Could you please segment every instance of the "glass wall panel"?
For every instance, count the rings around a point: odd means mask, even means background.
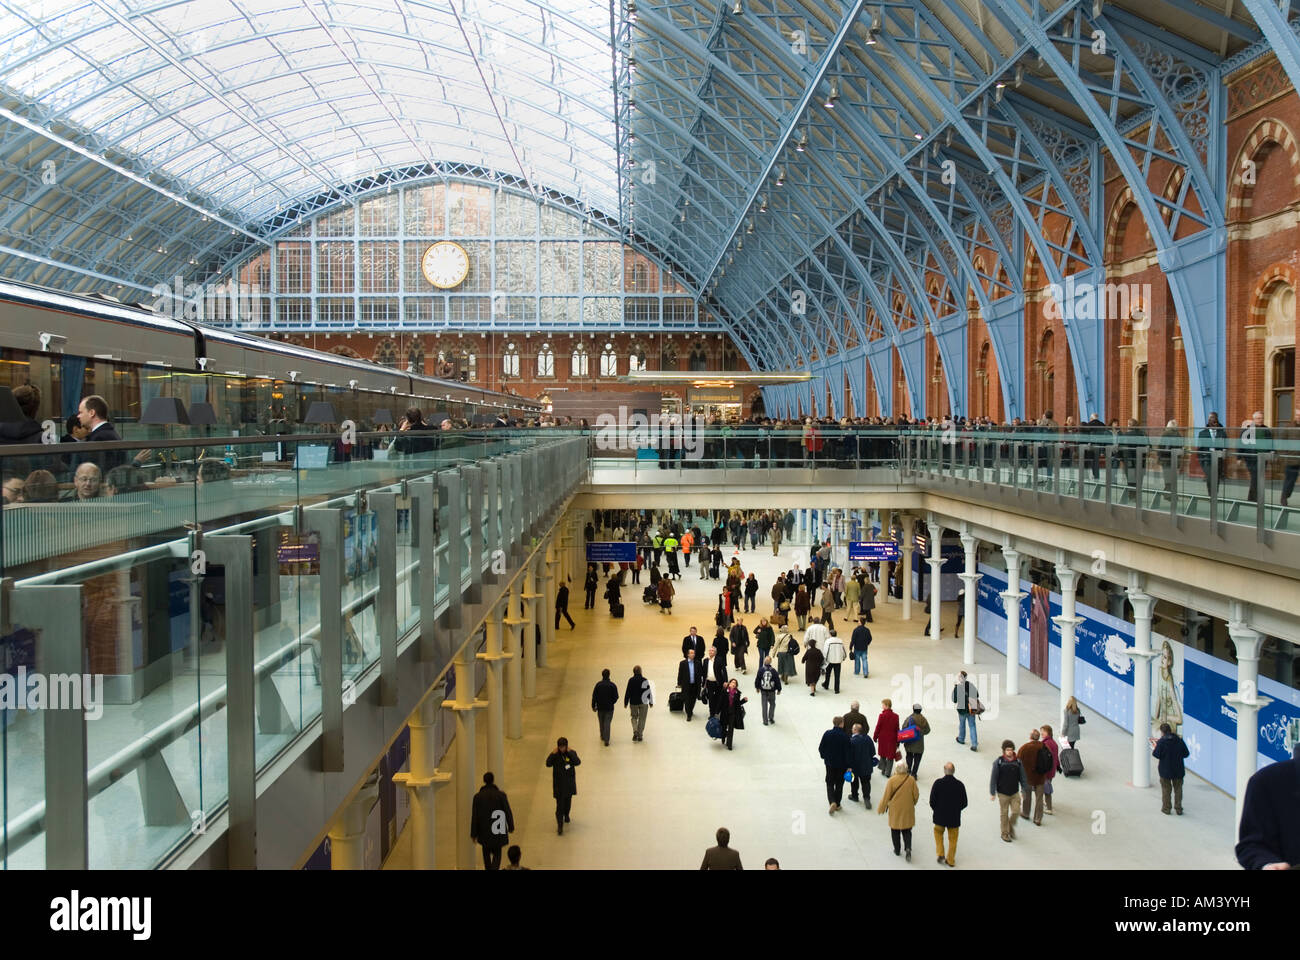
[[[317,245],[317,290],[324,293],[352,293],[355,287],[355,259],[353,243],[322,243]]]
[[[490,189],[485,187],[462,183],[450,183],[448,187],[448,233],[453,236],[486,236],[491,235],[492,206]]]
[[[621,290],[622,280],[622,246],[615,242],[588,242],[583,245],[584,253],[584,292],[595,293],[616,293]]]
[[[399,194],[386,193],[366,200],[360,204],[360,236],[397,236],[399,229]]]
[[[278,292],[291,294],[298,293],[310,293],[312,289],[311,243],[305,242],[284,243],[276,244],[276,288]]]
[[[398,292],[400,282],[399,244],[395,242],[362,242],[360,246],[361,267],[360,280],[362,292]]]
[[[565,242],[545,241],[539,245],[541,288],[544,293],[580,293],[582,276],[581,244],[574,242]]]
[[[498,191],[496,204],[497,212],[496,229],[497,235],[502,237],[525,236],[531,237],[536,234],[538,226],[538,206],[533,199],[502,191]]]

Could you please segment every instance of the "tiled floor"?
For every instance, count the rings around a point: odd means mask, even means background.
[[[1058,690],[1022,671],[1019,697],[998,696],[998,717],[981,721],[979,752],[955,744],[956,719],[950,703],[925,708],[933,729],[922,764],[912,863],[893,856],[886,819],[857,805],[830,816],[817,747],[822,733],[855,697],[873,725],[883,697],[911,706],[915,675],[954,674],[961,669],[960,639],[952,636],[956,605],[946,604],[943,636],[938,645],[921,635],[926,617],[917,603],[912,621],[901,621],[901,601],[886,603],[874,616],[870,679],[855,677],[846,662],[840,695],[788,687],[778,699],[775,726],[761,725],[752,662],[741,688],[751,697],[745,730],[738,732],[731,753],[706,736],[701,710],[692,724],[667,710],[667,694],[674,686],[681,639],[693,623],[711,637],[719,582],[700,582],[694,565],[684,571],[671,617],[640,603],[640,588],[629,588],[626,619],[612,621],[605,606],[583,612],[580,589],[574,591],[576,630],[561,629],[547,669],[538,671],[537,697],[524,703],[524,739],[506,742],[506,769],[496,779],[510,797],[525,865],[535,868],[697,868],[718,826],[727,826],[747,868],[760,868],[767,857],[777,857],[783,868],[876,868],[947,870],[935,860],[928,794],[945,761],[953,761],[970,797],[959,838],[957,869],[1233,868],[1233,800],[1208,783],[1188,775],[1184,817],[1160,815],[1158,789],[1131,788],[1131,738],[1094,714],[1079,745],[1087,771],[1077,780],[1056,779],[1055,812],[1039,828],[1022,820],[1012,845],[999,840],[998,809],[987,793],[991,764],[1003,737],[1022,743],[1036,724],[1057,722]],[[589,696],[605,666],[622,689],[636,663],[655,684],[658,705],[651,710],[644,742],[632,743],[628,712],[619,707],[611,747],[601,746]],[[556,835],[550,773],[543,763],[557,736],[566,736],[582,758],[571,822],[562,837]],[[779,560],[766,548],[741,553],[743,569],[757,572],[761,613],[777,573],[807,550],[784,544]],[[450,789],[439,793],[438,860],[442,868],[454,867],[455,802]],[[991,648],[979,642],[971,675],[1002,673],[1006,661]],[[387,865],[391,869],[409,865],[409,835],[403,835]],[[477,769],[481,778],[485,755],[480,722]],[[884,782],[877,773],[872,798],[878,801]],[[455,770],[451,754],[441,768]]]

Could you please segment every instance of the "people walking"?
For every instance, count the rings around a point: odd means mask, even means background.
[[[825,778],[830,814],[834,814],[841,806],[845,775],[851,764],[851,738],[843,727],[843,717],[837,716],[832,719],[832,727],[823,734],[819,746],[819,753],[825,765]]]
[[[743,607],[744,612],[749,613],[755,612],[756,604],[756,599],[759,588],[759,584],[756,578],[755,573],[751,571],[748,576],[744,584],[743,597],[744,602]]]
[[[851,785],[850,801],[857,802],[860,790],[864,804],[869,809],[871,805],[871,780],[873,770],[878,761],[874,742],[866,732],[866,724],[860,721],[849,724],[847,714],[844,725],[852,730],[850,741],[850,767],[853,777]],[[851,705],[856,712],[857,703]]]
[[[509,833],[515,830],[514,818],[506,794],[495,785],[493,772],[484,772],[483,785],[473,798],[471,813],[471,840],[481,845],[485,870],[499,870],[501,866],[501,852],[508,842]]]
[[[959,722],[959,730],[956,742],[964,745],[967,725],[969,725],[971,750],[976,752],[978,743],[978,736],[976,728],[976,718],[979,713],[971,712],[980,710],[978,689],[969,681],[967,673],[963,670],[959,674],[957,682],[952,690],[952,702],[956,705]]]
[[[701,664],[697,663],[695,648],[691,647],[686,651],[686,656],[679,664],[677,684],[683,695],[683,706],[687,722],[692,720],[693,711],[700,693],[703,675]]]
[[[633,674],[625,686],[623,702],[625,707],[629,709],[633,733],[633,742],[643,741],[643,733],[649,708],[653,706],[653,692],[648,679],[643,676],[641,667],[638,665],[633,667]]]
[[[887,779],[891,776],[898,745],[899,717],[892,709],[892,701],[885,698],[882,702],[882,710],[878,717],[873,733],[873,737],[879,758],[882,775]]]
[[[558,589],[555,602],[555,612],[554,625],[555,629],[559,628],[561,616],[568,622],[572,631],[574,628],[574,622],[568,612],[569,590],[567,584],[561,583]]]
[[[1153,748],[1152,755],[1158,762],[1158,774],[1161,786],[1161,812],[1166,815],[1170,814],[1171,796],[1174,811],[1178,815],[1183,815],[1182,797],[1185,774],[1184,760],[1190,752],[1186,744],[1173,730],[1169,723],[1162,723],[1160,727],[1161,736],[1158,740],[1150,737],[1150,742]]]
[[[763,617],[754,632],[755,647],[757,651],[760,664],[766,662],[773,652],[773,648],[776,643],[775,632],[769,623],[768,618]]]
[[[728,680],[725,657],[718,657],[718,651],[716,647],[710,647],[703,668],[703,677],[702,698],[706,698],[710,717],[716,716],[719,710],[721,694]]]
[[[768,725],[774,723],[774,717],[776,697],[780,693],[782,686],[782,681],[776,670],[772,665],[771,656],[763,657],[762,663],[756,675],[755,688],[760,694],[761,713],[763,724]]]
[[[605,746],[610,746],[611,724],[614,711],[618,703],[619,695],[618,688],[610,679],[610,670],[605,668],[602,672],[602,679],[593,687],[592,700],[592,710],[597,713],[599,725],[600,737]]]
[[[967,794],[963,783],[955,777],[955,765],[948,761],[943,768],[944,775],[933,783],[929,802],[933,813],[934,835],[936,845],[937,861],[954,867],[962,810],[968,806]],[[945,854],[945,832],[947,839],[947,851]]]
[[[1085,721],[1076,699],[1072,695],[1068,700],[1064,709],[1063,720],[1062,736],[1068,749],[1077,749],[1077,743],[1081,736],[1081,725]]]
[[[828,580],[822,590],[820,601],[820,606],[822,617],[822,622],[828,630],[834,629],[833,613],[836,608],[836,603],[833,588]]]
[[[864,730],[870,729],[867,719],[860,711],[860,703],[856,700],[851,700],[849,707],[849,711],[843,715],[844,721],[844,727],[846,731],[851,733],[854,724],[861,724]]]
[[[741,695],[737,681],[734,677],[728,681],[719,698],[718,716],[720,721],[722,734],[721,740],[729,751],[733,749],[734,730],[743,729],[744,713],[743,706],[749,699]]]
[[[847,654],[843,643],[833,628],[826,643],[825,654],[826,665],[823,689],[828,689],[833,675],[836,695],[840,692],[840,680],[842,665],[847,658]]]
[[[924,750],[925,736],[930,733],[930,726],[927,719],[923,716],[921,704],[913,705],[913,712],[907,719],[904,729],[913,729],[917,732],[904,742],[904,750],[907,767],[910,773],[915,777],[919,777],[919,766]]]
[[[661,613],[671,614],[672,601],[675,594],[675,589],[669,577],[665,576],[659,582],[657,588],[657,594]]]
[[[584,584],[585,598],[584,609],[594,609],[595,603],[595,594],[599,581],[596,564],[588,564]]]
[[[801,584],[797,589],[793,603],[793,607],[798,623],[798,628],[801,632],[806,629],[811,603],[807,587]]]
[[[738,852],[733,850],[729,847],[730,834],[728,828],[722,827],[717,830],[715,834],[717,845],[706,850],[700,870],[742,870],[741,858]]]
[[[1053,783],[1056,773],[1060,770],[1059,753],[1059,745],[1053,737],[1053,728],[1049,725],[1043,725],[1040,729],[1042,745],[1051,754],[1051,760],[1044,778],[1044,796],[1045,814],[1054,816],[1053,803]]]
[[[806,650],[801,660],[805,668],[805,683],[810,687],[810,696],[815,696],[815,691],[821,672],[824,659],[824,654],[816,647],[816,639],[810,637],[806,642]]]
[[[854,662],[854,675],[869,679],[869,666],[868,657],[869,647],[872,641],[870,629],[866,627],[864,618],[859,618],[858,625],[854,627],[850,640],[850,653]]]
[[[1022,805],[1020,813],[1022,818],[1030,818],[1032,800],[1033,811],[1032,816],[1034,825],[1041,825],[1043,814],[1044,790],[1044,778],[1052,757],[1041,742],[1039,729],[1033,729],[1030,734],[1030,740],[1021,746],[1018,756],[1024,770],[1026,781],[1022,789]]]
[[[745,659],[750,643],[749,631],[745,626],[742,618],[738,615],[731,629],[729,637],[729,645],[734,661],[735,669],[742,674],[747,673]]]
[[[581,762],[576,751],[571,750],[566,738],[561,737],[557,741],[557,745],[547,757],[546,766],[552,769],[553,783],[553,796],[556,801],[556,809],[557,835],[562,835],[564,824],[570,822],[572,798],[576,795],[576,768]]]
[[[797,676],[797,670],[795,658],[799,652],[799,641],[790,633],[784,631],[777,641],[777,654],[778,672],[784,684],[791,681]]]
[[[900,841],[907,860],[911,861],[911,850],[912,830],[915,824],[915,808],[920,796],[918,783],[905,767],[899,767],[887,781],[877,812],[881,814],[887,813],[894,853],[897,857],[900,853]]]
[[[990,798],[999,802],[1001,837],[1006,843],[1016,840],[1015,824],[1019,815],[1018,798],[1022,789],[1028,790],[1028,782],[1023,764],[1019,760],[1014,742],[1010,739],[1002,741],[1002,753],[993,761],[990,783]]]

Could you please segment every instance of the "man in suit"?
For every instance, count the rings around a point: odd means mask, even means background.
[[[91,395],[81,400],[78,410],[79,423],[90,431],[85,438],[87,442],[119,441],[122,439],[117,433],[108,419],[109,409],[104,397],[97,395]],[[127,458],[125,451],[116,450],[94,455],[86,455],[83,459],[95,461],[103,473],[126,462]]]
[[[722,827],[717,830],[716,834],[717,846],[710,848],[706,851],[700,870],[743,870],[739,853],[729,848],[730,835],[728,828]]]
[[[701,673],[702,677],[701,698],[707,699],[710,717],[716,716],[719,711],[721,694],[728,680],[725,657],[720,657],[716,647],[710,647],[705,661],[702,665]]]
[[[703,641],[699,635],[697,627],[692,626],[688,635],[683,638],[681,650],[684,657],[687,655],[688,651],[696,649],[698,644]]]
[[[610,679],[610,670],[605,668],[602,672],[602,679],[594,687],[592,697],[592,709],[598,716],[600,736],[605,746],[609,746],[610,742],[612,717],[619,700],[619,692],[617,686]]]
[[[1207,489],[1212,493],[1222,480],[1226,463],[1222,453],[1225,448],[1226,432],[1219,420],[1216,412],[1210,412],[1207,418],[1206,426],[1199,431],[1197,437],[1198,441],[1196,453],[1199,464],[1207,483]],[[1215,448],[1221,451],[1217,475],[1211,476],[1214,471],[1212,453]]]
[[[494,785],[494,773],[486,772],[483,776],[484,785],[473,799],[471,821],[471,839],[481,845],[485,870],[500,870],[501,852],[508,842],[508,835],[516,828],[506,794]]]
[[[1250,484],[1246,500],[1260,502],[1260,487],[1258,473],[1259,453],[1272,451],[1272,432],[1264,423],[1264,415],[1262,411],[1256,411],[1252,416],[1251,421],[1243,425],[1239,441],[1240,452],[1239,457],[1245,465],[1250,476]]]
[[[700,694],[703,674],[702,665],[696,660],[695,649],[693,646],[686,650],[686,657],[679,664],[677,683],[683,694],[685,715],[688,722],[692,719],[693,711]]]

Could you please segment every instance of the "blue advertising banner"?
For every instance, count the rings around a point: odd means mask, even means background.
[[[849,545],[849,562],[897,562],[902,554],[899,546],[893,539],[884,541],[851,541]]]
[[[1182,642],[1153,633],[1152,648],[1160,654],[1152,663],[1151,736],[1158,736],[1159,723],[1168,722],[1184,738],[1189,750],[1187,768],[1233,796],[1236,791],[1236,711],[1222,699],[1237,690],[1236,666]],[[1080,603],[1075,614],[1082,619],[1076,628],[1076,697],[1081,703],[1127,730],[1132,731],[1133,666],[1124,650],[1133,644],[1133,624]],[[1259,693],[1274,701],[1260,710],[1258,736],[1259,766],[1290,758],[1286,737],[1287,726],[1300,718],[1300,691],[1268,678],[1258,680]],[[1030,670],[1033,606],[1047,597],[1047,609],[1037,615],[1040,622],[1047,613],[1048,682],[1060,687],[1060,630],[1049,618],[1060,616],[1060,597],[1021,581],[1019,663]],[[1006,624],[1001,593],[1006,591],[1006,572],[981,564],[977,604],[977,634],[984,643],[1005,654]]]
[[[636,543],[631,541],[618,541],[606,542],[594,541],[586,544],[586,562],[635,563],[637,558],[637,550]]]

